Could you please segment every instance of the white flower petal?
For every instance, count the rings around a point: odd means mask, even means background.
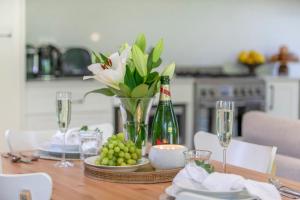
[[[117,52],[115,53],[110,55],[109,58],[110,58],[112,63],[112,67],[110,68],[114,69],[117,69],[121,64],[121,59],[118,53]]]
[[[129,55],[131,52],[131,46],[128,46],[127,48],[122,51],[120,56],[121,60],[122,63],[125,64],[126,64],[127,59]]]
[[[102,67],[101,67],[100,63],[94,63],[96,64],[92,64],[88,66],[88,68],[93,74],[97,74],[103,71]]]

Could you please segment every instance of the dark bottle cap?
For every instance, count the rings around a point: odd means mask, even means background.
[[[169,84],[170,83],[170,79],[169,76],[162,76],[160,77],[161,83],[162,84]]]

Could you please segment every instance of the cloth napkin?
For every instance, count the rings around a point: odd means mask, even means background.
[[[277,189],[273,185],[248,179],[245,179],[241,176],[233,174],[227,174],[215,172],[211,174],[209,174],[202,168],[198,166],[194,163],[190,163],[177,174],[172,183],[176,185],[180,185],[184,184],[187,187],[193,187],[193,189],[197,189],[197,184],[200,184],[210,191],[226,192],[227,191],[246,189],[250,195],[259,197],[262,200],[280,200],[281,197]]]
[[[79,130],[78,126],[77,128],[73,128],[68,130],[65,137],[66,137],[66,145],[80,145],[80,141],[79,132],[75,130]],[[64,134],[62,133],[58,130],[55,135],[52,136],[50,143],[54,145],[63,145]]]

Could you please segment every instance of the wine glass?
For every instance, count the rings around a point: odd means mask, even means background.
[[[61,161],[55,164],[56,167],[66,168],[71,167],[73,167],[73,163],[66,161],[65,154],[66,150],[65,149],[66,137],[66,133],[68,129],[70,123],[71,117],[71,92],[64,92],[61,91],[56,93],[56,105],[57,119],[60,132],[63,134],[63,140],[62,157]]]
[[[234,106],[234,102],[232,101],[217,101],[216,104],[216,130],[217,134],[220,144],[223,148],[223,170],[225,174],[226,172],[226,152],[231,140],[233,129],[233,124]]]

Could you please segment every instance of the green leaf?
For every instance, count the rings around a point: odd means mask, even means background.
[[[139,85],[143,83],[144,81],[143,77],[140,76],[137,70],[135,70],[133,74],[134,74],[134,77],[136,85]]]
[[[153,51],[152,62],[155,63],[159,60],[160,57],[164,47],[163,43],[163,39],[160,39],[155,47]]]
[[[111,64],[109,58],[104,55],[105,54],[100,53],[101,60],[102,60],[104,64],[111,66]]]
[[[152,50],[150,52],[147,62],[147,67],[148,73],[150,73],[152,69],[157,67],[161,65],[160,64],[162,63],[162,61],[160,57],[157,62],[153,62],[152,59],[153,61],[153,52],[154,48],[152,48]]]
[[[173,77],[175,69],[175,63],[171,63],[170,65],[166,66],[161,75],[164,76],[169,76],[171,80],[172,76]]]
[[[141,50],[137,45],[133,45],[132,50],[132,58],[135,66],[139,74],[143,77],[147,75],[147,68],[146,63],[147,65],[147,60],[144,58],[146,58],[144,54]]]
[[[126,85],[122,83],[119,84],[120,89],[124,95],[125,94],[128,98],[129,96],[130,98],[131,92],[130,88]]]
[[[159,82],[159,75],[158,78],[153,82],[149,88],[148,93],[148,97],[152,97],[155,96],[156,92],[157,94],[157,86]]]
[[[101,59],[99,54],[93,51],[92,52],[92,62],[95,63],[101,63]]]
[[[134,78],[134,74],[133,73],[128,65],[126,65],[126,70],[124,78],[124,81],[125,85],[126,85],[131,89],[135,88],[137,84],[136,83]]]
[[[108,96],[113,96],[116,94],[109,88],[100,88],[102,89],[98,89],[91,91],[90,91],[86,93],[85,92],[84,98],[86,98],[86,96],[93,93],[97,93],[102,94]]]
[[[159,79],[159,73],[157,72],[153,72],[149,74],[147,78],[146,83],[150,85],[152,82],[158,79]]]
[[[146,97],[148,92],[148,85],[144,84],[141,84],[134,88],[131,94],[132,97],[137,98]]]
[[[135,44],[140,48],[142,52],[145,52],[146,44],[146,39],[144,34],[139,34],[136,39]]]

